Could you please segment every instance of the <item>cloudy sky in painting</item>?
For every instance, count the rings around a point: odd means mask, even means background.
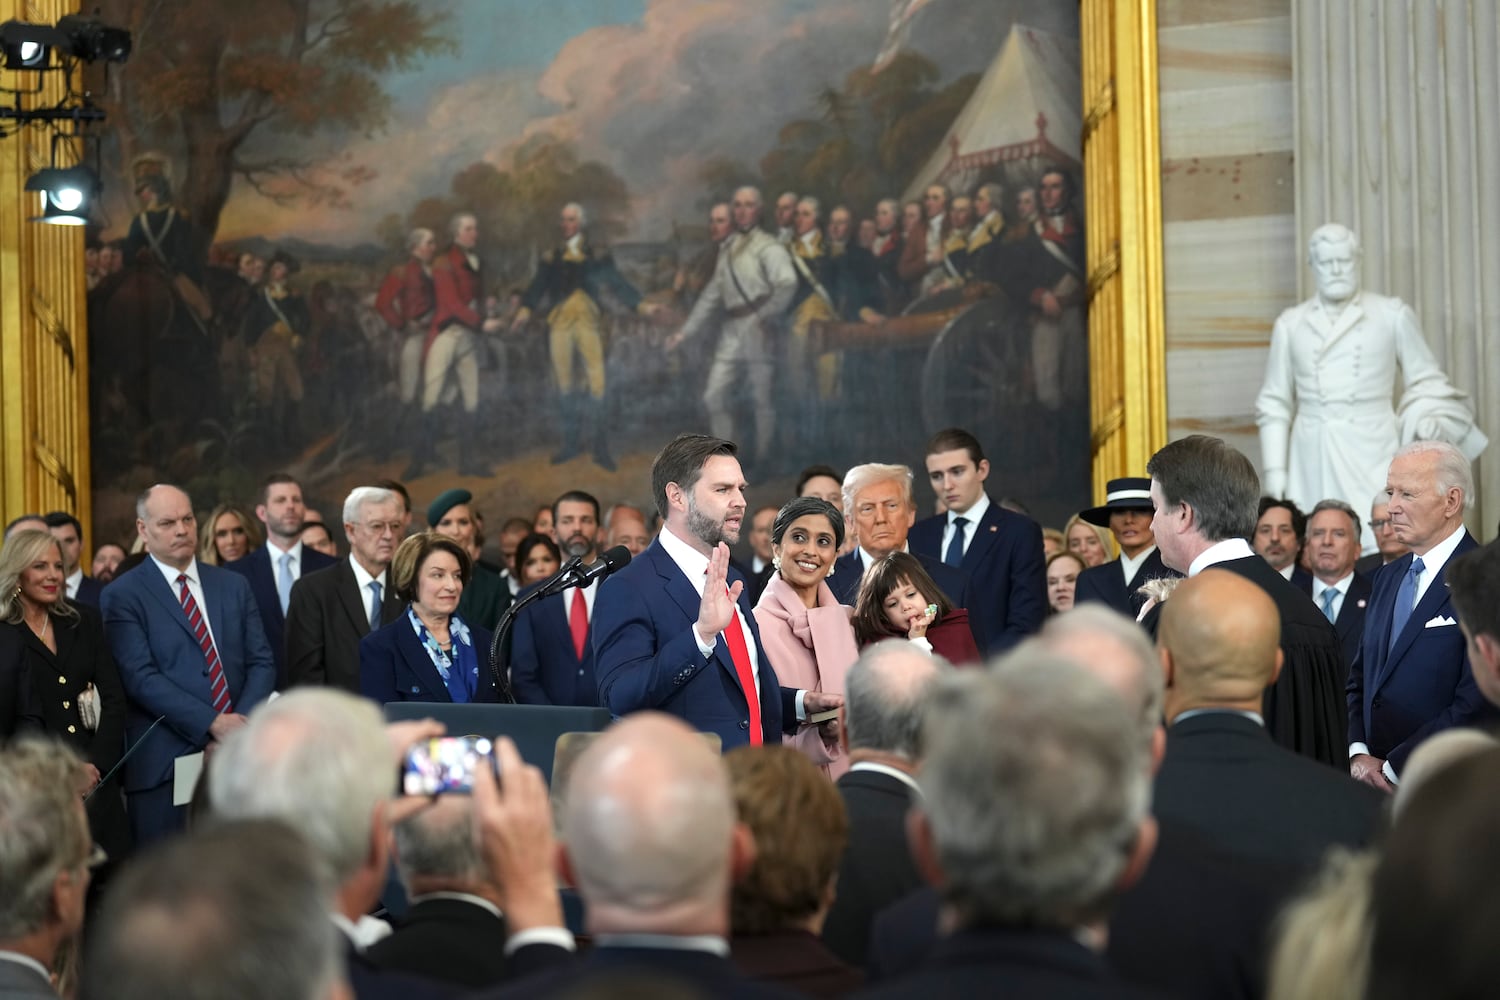
[[[351,210],[333,211],[278,207],[246,191],[236,190],[220,227],[221,240],[254,234],[351,243],[371,240],[376,221],[389,212],[404,212],[422,196],[445,193],[452,173],[481,158],[504,168],[517,144],[541,131],[574,141],[583,156],[604,161],[625,178],[633,197],[634,237],[664,238],[673,220],[695,217],[697,167],[706,157],[727,156],[753,165],[775,142],[775,131],[791,119],[816,113],[815,96],[822,87],[841,84],[849,70],[872,62],[885,37],[891,0],[547,0],[424,0],[447,11],[458,50],[386,79],[395,105],[386,131],[342,144],[353,161],[373,167],[376,177],[356,190]],[[938,60],[946,79],[986,68],[1013,20],[1062,34],[1076,34],[1076,5],[1054,0],[934,0],[915,20],[908,48]]]

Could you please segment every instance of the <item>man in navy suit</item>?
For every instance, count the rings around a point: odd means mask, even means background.
[[[1346,666],[1353,663],[1359,647],[1372,586],[1370,577],[1356,571],[1360,550],[1361,527],[1358,513],[1344,501],[1329,498],[1316,504],[1307,520],[1306,548],[1310,555],[1312,574],[1308,577],[1306,592],[1335,626]]]
[[[1121,478],[1108,481],[1105,505],[1082,511],[1078,516],[1085,521],[1111,529],[1122,555],[1104,565],[1084,569],[1077,578],[1074,603],[1099,602],[1132,619],[1137,617],[1146,598],[1137,592],[1148,580],[1181,577],[1180,573],[1164,565],[1150,526],[1154,509],[1150,496],[1150,478]]]
[[[572,587],[528,605],[515,619],[509,663],[513,690],[518,703],[591,706],[600,704],[592,639],[593,614],[600,582],[592,580],[586,587]],[[579,558],[586,565],[597,560],[600,505],[594,496],[574,489],[560,496],[552,505],[555,530],[565,556]]]
[[[64,563],[64,572],[67,598],[71,601],[98,608],[103,586],[98,580],[84,574],[80,565],[82,538],[81,524],[74,516],[64,511],[51,511],[42,518],[58,543]]]
[[[782,689],[762,646],[740,574],[730,569],[728,543],[737,542],[746,511],[745,482],[732,441],[685,433],[668,444],[652,463],[652,486],[658,509],[664,518],[663,529],[644,554],[604,583],[596,600],[593,639],[600,700],[617,717],[649,708],[679,716],[696,729],[719,734],[725,752],[738,745],[780,742],[781,734],[795,732],[801,718],[842,705],[841,695]]]
[[[846,523],[852,525],[859,544],[853,551],[838,558],[826,579],[841,604],[855,605],[863,575],[874,562],[893,552],[909,552],[908,537],[916,518],[916,506],[912,493],[913,470],[904,465],[869,463],[851,468],[845,476],[841,490]],[[956,607],[966,607],[966,579],[963,572],[930,555],[913,551],[933,580]],[[971,630],[975,615],[971,612]]]
[[[304,575],[334,565],[334,558],[305,546],[300,539],[306,514],[302,491],[297,479],[285,473],[274,473],[264,481],[255,513],[265,528],[267,544],[225,567],[242,575],[249,581],[276,664],[278,691],[288,685],[285,642],[285,616],[293,585]]]
[[[988,657],[1001,653],[1040,628],[1046,614],[1044,553],[1039,525],[1028,518],[1004,509],[990,501],[983,487],[990,468],[977,439],[966,431],[952,427],[933,436],[926,449],[926,466],[933,488],[947,508],[946,513],[922,520],[911,529],[911,551],[941,560],[967,575],[967,608],[978,648]]]
[[[181,829],[184,809],[173,805],[173,776],[177,758],[217,745],[245,723],[247,714],[270,695],[275,685],[275,665],[249,586],[240,575],[196,562],[196,521],[188,494],[173,486],[159,485],[147,489],[137,500],[137,529],[150,557],[135,570],[119,576],[103,593],[102,608],[106,632],[129,703],[126,737],[128,746],[144,740],[124,766],[124,783],[136,844],[143,844]]]
[[[1392,460],[1387,477],[1389,517],[1399,539],[1413,551],[1376,572],[1358,655],[1348,674],[1349,772],[1356,778],[1384,791],[1392,791],[1412,750],[1427,737],[1446,728],[1470,724],[1490,714],[1476,684],[1444,576],[1450,560],[1478,547],[1461,521],[1466,506],[1473,500],[1473,481],[1469,462],[1457,448],[1444,442],[1414,442],[1402,448]]]

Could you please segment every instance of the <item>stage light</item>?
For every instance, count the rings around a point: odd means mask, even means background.
[[[84,165],[67,168],[45,168],[32,175],[25,184],[25,190],[40,192],[43,213],[29,220],[61,225],[84,225],[101,190],[101,184],[97,174]]]
[[[32,24],[12,20],[0,25],[0,42],[3,46],[5,68],[9,70],[43,70],[49,68],[52,48],[61,41],[61,37],[55,28],[47,25]]]
[[[74,57],[91,63],[101,59],[108,62],[125,63],[133,49],[130,31],[106,26],[98,19],[70,13],[57,22],[57,31],[64,36],[68,49]]]

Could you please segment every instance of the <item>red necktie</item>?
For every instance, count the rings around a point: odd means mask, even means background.
[[[222,714],[232,712],[232,705],[223,668],[203,615],[187,584],[188,578],[185,574],[179,574],[177,581],[180,588],[179,597],[190,626],[201,647],[207,663],[211,690],[211,700],[214,710]]]
[[[759,695],[751,665],[748,648],[739,617],[736,612],[723,633],[734,664],[737,677],[745,694],[748,704],[750,744],[757,745],[763,744]]]
[[[588,626],[587,610],[584,595],[581,588],[574,588],[574,592],[570,612],[570,626],[575,652],[580,662],[584,659]]]

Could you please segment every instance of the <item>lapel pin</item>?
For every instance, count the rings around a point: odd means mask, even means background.
[[[989,529],[992,533],[997,532],[998,529],[996,525],[991,525]]]
[[[1357,603],[1357,607],[1361,609],[1366,608],[1366,600],[1360,599]]]

